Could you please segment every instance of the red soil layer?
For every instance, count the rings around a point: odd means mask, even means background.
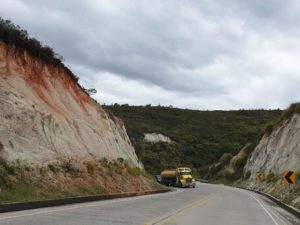
[[[50,97],[52,94],[50,88],[48,85],[50,82],[55,88],[55,84],[59,84],[63,86],[65,91],[69,92],[72,97],[81,107],[85,112],[86,110],[85,106],[88,105],[94,104],[94,100],[89,97],[88,94],[83,91],[79,85],[64,68],[44,62],[44,61],[36,57],[33,57],[23,50],[16,49],[16,47],[12,46],[8,46],[2,42],[0,42],[0,64],[3,59],[6,59],[6,63],[5,68],[0,68],[0,76],[5,77],[19,76],[27,82],[27,83],[41,100],[48,106],[53,109],[57,112],[61,112],[59,108],[51,103],[51,99],[44,94],[47,93]]]

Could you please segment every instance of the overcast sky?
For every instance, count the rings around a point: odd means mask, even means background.
[[[300,0],[194,0],[98,0],[0,0],[0,16],[19,25],[43,43],[48,45],[65,58],[65,63],[80,78],[80,82],[86,87],[94,87],[99,91],[94,97],[101,103],[113,103],[141,105],[150,104],[172,105],[177,107],[198,109],[283,108],[293,102],[300,101]]]

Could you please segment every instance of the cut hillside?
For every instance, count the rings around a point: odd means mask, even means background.
[[[300,103],[296,104],[292,104],[288,109],[284,111],[280,119],[276,123],[270,124],[267,128],[265,133],[249,158],[245,166],[244,171],[247,176],[250,176],[248,181],[243,184],[249,188],[265,192],[270,194],[300,209],[300,191],[299,187],[300,185],[299,181],[300,177],[300,114]],[[292,185],[285,185],[282,183],[283,177],[283,173],[287,170],[296,172],[296,183]],[[257,173],[262,174],[260,179],[255,178]]]
[[[205,111],[171,108],[173,107],[147,106],[138,106],[120,105],[116,104],[111,106],[105,106],[105,108],[122,119],[126,126],[130,138],[136,149],[137,154],[148,171],[152,173],[160,173],[161,170],[168,168],[173,168],[178,165],[185,165],[193,167],[194,171],[202,177],[208,176],[209,166],[219,161],[219,160],[224,153],[236,154],[248,143],[257,143],[261,136],[266,125],[277,120],[281,116],[282,110],[248,110],[226,111]],[[144,140],[144,136],[149,133],[161,134],[171,139],[172,143],[162,142],[150,143]]]
[[[15,26],[11,22],[0,19],[0,116],[1,120],[0,129],[0,182],[2,193],[7,193],[14,188],[21,182],[35,183],[45,187],[49,184],[67,184],[60,187],[63,188],[70,187],[65,191],[72,194],[79,190],[83,190],[87,193],[91,190],[99,190],[107,192],[117,192],[147,190],[153,188],[148,180],[140,174],[136,176],[125,171],[132,168],[142,169],[143,166],[138,159],[128,136],[122,120],[108,113],[94,100],[88,95],[84,88],[77,83],[78,79],[61,61],[51,48],[43,46],[40,42],[29,37],[27,32]],[[108,172],[103,172],[98,164],[102,160],[107,160],[113,165],[118,162],[122,162],[119,166],[124,167],[124,175],[133,176],[134,180],[129,177],[125,180],[132,180],[122,187],[124,180],[118,177],[119,173],[112,169]],[[88,167],[94,167],[93,171],[98,174],[90,174]],[[71,178],[80,178],[82,174],[83,180],[76,182]],[[99,176],[103,178],[95,179]]]

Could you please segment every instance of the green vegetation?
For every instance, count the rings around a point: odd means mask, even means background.
[[[267,123],[273,123],[279,118],[282,112],[281,110],[249,110],[227,111],[203,111],[182,109],[178,109],[170,107],[152,106],[138,106],[120,105],[116,104],[111,106],[104,106],[106,110],[123,119],[130,138],[135,147],[138,156],[144,164],[146,170],[153,174],[159,174],[162,169],[173,168],[178,165],[183,165],[192,167],[195,173],[202,177],[206,177],[210,166],[218,161],[225,153],[226,155],[221,159],[222,163],[229,160],[229,155],[235,155],[246,143],[253,143],[253,147],[258,142]],[[143,141],[144,133],[162,133],[174,141],[171,143],[148,143]],[[245,158],[236,166],[241,167],[245,162]]]
[[[296,181],[300,186],[300,171],[296,171]]]
[[[32,168],[25,166],[21,166],[19,162],[9,163],[4,159],[0,157],[0,203],[30,201],[36,200],[55,199],[69,197],[84,196],[106,194],[110,192],[99,179],[103,179],[103,176],[109,176],[112,178],[110,185],[113,185],[114,177],[119,183],[122,178],[124,182],[134,177],[148,182],[154,190],[160,190],[165,188],[156,182],[153,176],[149,174],[144,170],[127,165],[124,159],[119,158],[117,161],[109,161],[108,159],[104,158],[98,161],[88,161],[84,162],[85,167],[76,164],[71,159],[65,160],[58,164],[51,164],[38,168]],[[66,185],[57,185],[56,182],[66,182]]]
[[[63,191],[55,187],[47,188],[41,184],[33,180],[28,180],[25,179],[21,180],[17,180],[9,187],[6,186],[1,188],[0,195],[0,203],[14,202],[18,202],[31,201],[39,200],[56,199],[70,197],[83,196],[98,195],[107,193],[107,191],[100,187],[96,187],[93,189],[90,188],[88,189],[81,188],[69,190],[67,189]]]
[[[142,174],[142,170],[136,167],[128,167],[127,170],[129,174],[136,176],[138,176]]]
[[[110,174],[116,173],[118,174],[122,174],[123,172],[124,167],[128,167],[127,166],[124,161],[125,160],[120,158],[116,161],[110,161],[106,158],[105,157],[101,159],[100,158],[99,162],[102,167],[107,168]]]
[[[24,52],[25,50],[29,53],[34,57],[38,57],[48,64],[52,64],[62,68],[68,73],[75,82],[78,82],[78,77],[71,72],[62,62],[63,58],[56,53],[55,53],[53,49],[48,46],[41,44],[41,42],[34,38],[31,38],[26,30],[21,29],[20,27],[15,25],[9,20],[5,20],[0,17],[0,40],[10,46],[15,46],[19,51],[23,50]]]
[[[294,103],[290,105],[289,108],[285,109],[282,113],[278,120],[274,122],[270,123],[266,126],[264,134],[265,133],[266,135],[270,135],[276,126],[276,125],[281,123],[286,120],[288,120],[295,114],[300,114],[300,103]]]
[[[92,162],[87,162],[86,164],[87,170],[89,174],[94,174],[95,170],[95,164]]]
[[[290,105],[290,107],[283,111],[283,113],[281,117],[281,120],[287,119],[291,118],[294,114],[299,114],[300,112],[300,103],[294,103]]]
[[[280,179],[281,178],[277,177],[274,173],[269,173],[266,177],[266,182],[269,183],[274,183]]]

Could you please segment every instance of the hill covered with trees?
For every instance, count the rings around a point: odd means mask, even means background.
[[[154,174],[158,174],[162,169],[173,168],[178,165],[182,165],[191,166],[198,175],[206,176],[210,166],[219,161],[224,154],[234,155],[238,153],[241,148],[247,144],[251,144],[253,149],[268,125],[279,119],[282,112],[281,110],[248,110],[226,111],[205,111],[182,109],[169,107],[153,106],[138,106],[120,105],[116,104],[109,106],[105,106],[106,110],[110,111],[115,115],[123,119],[130,138],[136,149],[138,156],[145,166],[145,169]],[[159,133],[171,138],[172,143],[165,143],[161,142],[153,143],[144,142],[144,133]]]

